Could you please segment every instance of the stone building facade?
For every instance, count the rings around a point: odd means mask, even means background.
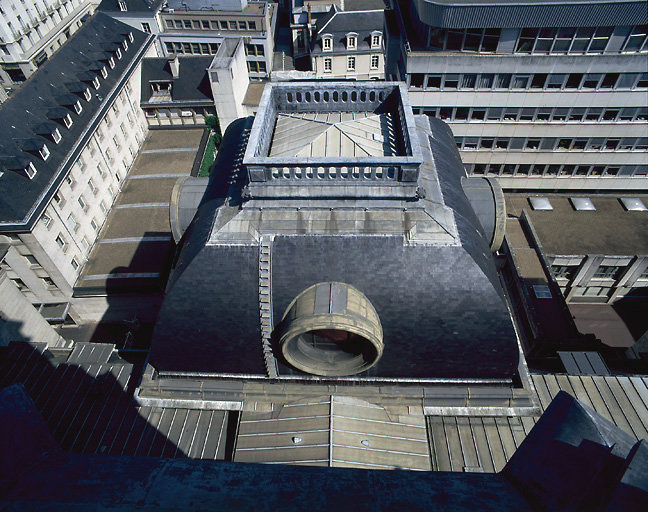
[[[44,304],[70,301],[75,283],[126,175],[149,129],[140,106],[141,58],[152,53],[152,37],[98,13],[19,91],[0,108],[1,125],[7,128],[7,141],[2,148],[0,182],[3,192],[0,202],[0,232],[6,236],[21,258],[5,259],[3,269],[30,302]],[[14,120],[19,116],[24,120],[20,124]]]
[[[98,2],[91,0],[52,0],[12,2],[4,0],[0,3],[0,86],[11,91],[21,84],[30,76],[81,27],[83,20],[93,13]]]

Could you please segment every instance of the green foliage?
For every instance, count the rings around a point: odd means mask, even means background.
[[[200,177],[208,177],[215,159],[216,150],[220,144],[221,137],[219,133],[215,134],[211,134],[207,143],[203,157],[200,167],[198,175]]]
[[[213,115],[209,115],[205,117],[205,122],[208,128],[216,133],[220,135],[221,133],[219,121],[217,116]]]

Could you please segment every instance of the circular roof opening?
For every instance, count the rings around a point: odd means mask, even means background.
[[[377,363],[383,351],[382,328],[376,311],[365,295],[351,285],[334,282],[325,282],[311,286],[298,295],[289,306],[283,318],[279,345],[282,353],[287,362],[296,368],[307,373],[323,376],[344,376],[353,375],[366,371]]]

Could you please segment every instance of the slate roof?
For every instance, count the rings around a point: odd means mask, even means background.
[[[178,78],[173,78],[168,58],[147,58],[142,61],[141,98],[142,104],[161,105],[160,101],[151,101],[152,91],[150,81],[168,81],[172,83],[171,95],[172,102],[195,103],[213,105],[213,98],[207,71],[213,59],[210,55],[205,57],[179,57],[179,74]]]
[[[332,54],[364,52],[372,50],[370,46],[371,34],[375,31],[384,32],[384,10],[358,11],[340,11],[334,4],[327,14],[318,17],[316,22],[317,36],[313,39],[311,52],[315,54]],[[358,33],[357,50],[346,50],[346,35],[351,32]],[[330,34],[334,37],[332,51],[322,52],[322,37],[326,34]]]
[[[143,53],[153,41],[153,37],[132,28],[102,13],[97,13],[10,98],[0,106],[0,124],[4,141],[0,149],[0,162],[6,164],[0,177],[0,229],[21,231],[29,230],[58,188],[83,146],[81,138],[89,138],[88,128],[96,125],[102,118],[101,112],[107,109],[112,96],[120,91],[112,90],[130,72]],[[133,33],[133,42],[128,42],[128,50],[121,49],[122,59],[114,58],[115,67],[111,69],[108,64],[109,53],[105,51],[128,39],[128,33]],[[17,159],[22,164],[32,163],[37,172],[32,179],[12,168]],[[51,136],[43,136],[44,123],[48,126],[56,126],[62,137],[56,144]],[[37,148],[45,143],[50,154],[45,162],[38,154]],[[79,100],[82,110],[78,115],[70,104],[71,100]],[[64,125],[63,117],[69,114],[73,121],[69,129]],[[99,90],[94,89],[92,81],[96,76],[100,82]],[[90,102],[85,99],[82,92],[89,89],[91,95]],[[100,71],[105,64],[108,78],[102,78]]]
[[[465,173],[450,130],[442,121],[419,116],[416,120],[421,146],[426,146],[419,185],[426,189],[426,198],[409,203],[350,200],[325,203],[325,208],[306,201],[252,201],[241,205],[240,193],[222,192],[220,201],[204,201],[187,233],[154,333],[150,362],[159,372],[188,371],[228,374],[265,375],[261,350],[259,318],[259,244],[253,237],[238,238],[240,228],[247,233],[273,233],[271,275],[273,317],[277,327],[290,301],[308,286],[323,281],[346,282],[364,291],[381,318],[386,348],[379,363],[359,378],[390,379],[395,378],[510,379],[517,370],[518,352],[515,335],[486,237],[460,183]],[[420,208],[426,221],[416,225],[422,232],[429,223],[441,231],[422,243],[405,244],[403,208],[414,217]],[[218,178],[227,181],[238,165],[235,156],[232,162],[218,160],[207,194]],[[221,145],[245,144],[233,130],[228,129]],[[279,376],[312,378],[280,363]],[[359,210],[350,229],[346,220],[347,212]],[[195,296],[202,296],[200,316],[195,314]],[[317,223],[322,210],[331,218]],[[398,213],[397,229],[391,230],[394,214]]]
[[[127,11],[123,11],[120,9],[118,0],[102,0],[102,1],[97,9],[98,11],[116,13],[122,13],[126,16],[129,13],[156,13],[163,1],[165,0],[124,0],[127,7]]]

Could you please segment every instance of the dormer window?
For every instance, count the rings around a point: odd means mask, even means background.
[[[346,46],[347,50],[352,50],[357,49],[357,34],[355,33],[348,33],[346,37]]]
[[[113,57],[110,57],[109,60],[109,65],[112,70],[115,66],[115,62]]]
[[[133,42],[134,39],[133,34],[132,32],[129,32],[128,37],[129,42]]]
[[[64,125],[65,123],[66,128],[70,128],[72,125],[73,124],[71,116],[68,114],[67,113],[63,119]]]
[[[119,0],[119,5],[120,11],[124,12],[127,11],[127,6],[125,1],[123,0]]]
[[[332,51],[332,46],[333,40],[331,36],[324,36],[322,39],[322,46],[324,51]]]
[[[105,66],[103,66],[101,70],[101,74],[104,79],[107,78],[107,70]]]
[[[122,58],[122,55],[121,50],[122,49],[118,48],[117,47],[116,54],[118,60]]]
[[[94,77],[92,82],[95,89],[98,89],[100,87],[100,83],[98,77]]]
[[[86,101],[90,101],[92,96],[91,92],[89,88],[87,88],[84,92],[84,97]]]
[[[52,133],[52,137],[55,143],[58,144],[61,140],[62,137],[58,128],[54,128],[53,132]]]
[[[80,101],[77,101],[74,105],[74,109],[77,114],[80,114],[82,110],[82,107]]]
[[[44,144],[40,150],[39,151],[38,150],[39,154],[44,161],[47,160],[50,155],[50,152],[45,144]]]
[[[30,180],[34,178],[37,172],[37,171],[35,167],[32,162],[29,162],[25,168],[25,170],[24,168],[25,173]],[[47,149],[44,145],[43,149]],[[49,157],[49,152],[48,155]]]
[[[379,32],[373,32],[371,36],[371,47],[374,48],[379,48],[381,45],[382,34]]]
[[[128,41],[125,39],[122,43],[122,44],[124,51],[127,51],[128,49]]]

